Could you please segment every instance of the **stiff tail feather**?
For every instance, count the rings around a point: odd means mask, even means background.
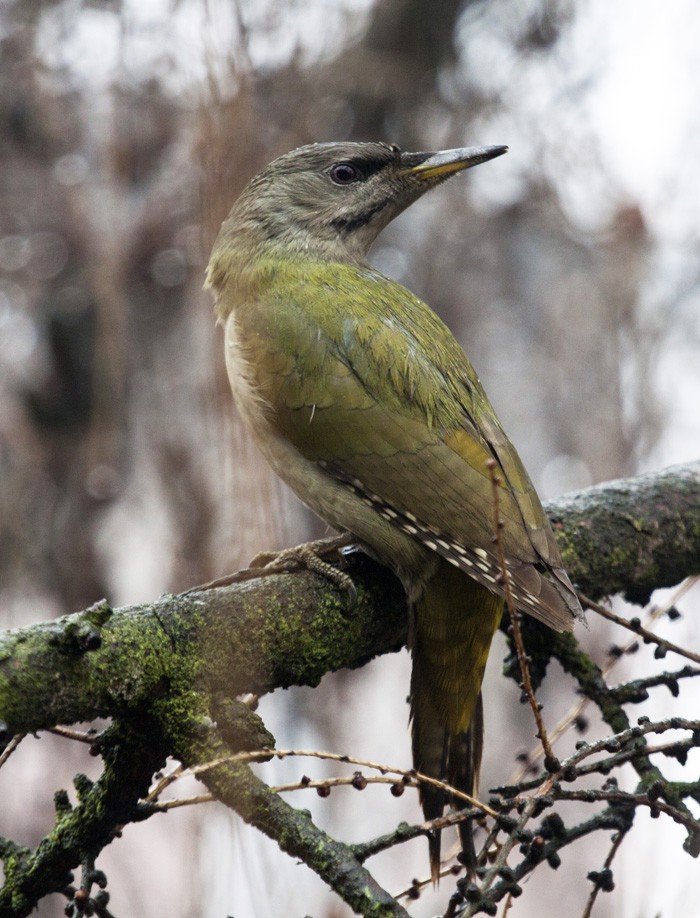
[[[468,732],[452,735],[442,728],[442,756],[441,779],[452,786],[473,796],[477,796],[483,741],[483,711],[482,698],[480,693]],[[468,805],[464,801],[430,785],[424,785],[421,790],[421,804],[427,820],[441,816],[445,806],[449,804],[456,809],[461,809]],[[472,820],[465,820],[458,825],[462,851],[461,860],[470,876],[474,874],[477,864],[476,850],[474,843]],[[441,832],[436,832],[428,837],[431,874],[433,883],[438,883],[441,860]],[[419,770],[426,774],[425,766]]]
[[[413,661],[411,684],[411,712],[414,768],[424,774],[444,781],[473,797],[477,791],[483,741],[483,709],[480,689],[491,640],[501,618],[503,603],[501,599],[446,562],[439,567],[415,603],[411,642]],[[438,788],[425,784],[421,787],[420,798],[426,821],[439,817],[448,803],[463,809],[464,803]],[[463,850],[463,861],[471,874],[476,865],[471,822],[460,823],[460,838]],[[431,875],[434,883],[438,882],[440,867],[440,832],[429,837]]]

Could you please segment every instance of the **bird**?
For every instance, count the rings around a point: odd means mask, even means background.
[[[581,608],[538,495],[516,451],[508,439],[465,352],[437,314],[407,288],[385,276],[368,261],[368,251],[382,229],[415,201],[453,175],[506,153],[505,145],[463,147],[435,152],[403,152],[398,145],[375,142],[332,142],[305,145],[278,157],[248,182],[221,227],[207,268],[206,286],[212,290],[217,319],[224,327],[226,369],[238,410],[267,462],[307,506],[332,528],[349,533],[366,552],[395,572],[405,590],[409,611],[411,733],[414,770],[476,796],[483,744],[482,680],[492,638],[502,618],[506,576],[517,608],[558,631],[571,630]],[[439,817],[447,805],[460,805],[443,787],[422,783],[419,798],[427,821]],[[476,862],[471,826],[461,823],[462,860],[472,872]],[[431,877],[436,883],[440,874],[440,832],[428,834]],[[492,475],[499,477],[499,533],[496,539]]]

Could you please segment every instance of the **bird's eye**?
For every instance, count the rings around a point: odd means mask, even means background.
[[[330,170],[329,174],[331,179],[335,184],[342,185],[348,185],[361,180],[362,176],[361,172],[354,164],[347,162],[335,164]]]

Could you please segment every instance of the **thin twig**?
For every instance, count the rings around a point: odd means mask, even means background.
[[[617,615],[600,604],[580,593],[579,597],[584,604],[601,616],[627,629],[642,638],[647,642],[656,644],[670,651],[678,654],[696,663],[700,663],[700,655],[692,652],[656,635],[639,624],[632,623],[636,620],[629,620]]]
[[[150,803],[156,801],[160,795],[168,786],[181,778],[186,773],[183,765],[179,763],[171,772],[159,777],[157,782],[143,802]]]
[[[12,754],[18,747],[27,734],[25,733],[20,733],[14,735],[7,744],[7,745],[0,755],[0,769],[5,764]]]
[[[511,631],[516,649],[522,680],[522,686],[534,715],[537,728],[537,735],[542,744],[548,771],[556,771],[560,765],[555,757],[541,715],[541,708],[535,696],[529,669],[527,656],[520,626],[520,617],[514,602],[501,534],[503,523],[500,517],[500,510],[498,489],[503,480],[496,474],[497,464],[495,460],[491,459],[485,462],[490,473],[492,488],[492,501],[494,516],[494,539],[501,571],[501,580],[511,624]]]
[[[156,812],[166,812],[169,810],[181,807],[196,805],[216,801],[217,798],[212,793],[207,793],[186,798],[182,798],[154,803],[152,809]]]
[[[479,889],[483,899],[493,884],[499,876],[506,863],[511,851],[518,841],[525,826],[533,815],[539,803],[539,797],[549,794],[555,781],[554,776],[550,775],[544,782],[539,790],[526,801],[522,812],[516,825],[504,841],[493,863],[484,876]],[[480,908],[480,902],[469,902],[464,913],[464,918],[471,918]]]
[[[388,784],[394,786],[398,783],[395,778],[383,776],[363,776],[359,772],[352,776],[338,776],[315,780],[307,779],[284,785],[270,786],[271,791],[278,793],[309,789],[329,788],[339,786],[351,786],[361,790],[365,785],[374,784]],[[407,786],[418,787],[418,782],[411,778],[409,783],[399,782]]]
[[[648,807],[652,812],[657,811],[662,812],[671,817],[674,822],[682,825],[694,834],[700,833],[700,821],[658,798],[652,799],[646,794],[633,794],[618,790],[606,790],[602,789],[592,790],[570,791],[559,788],[554,795],[557,799],[562,800],[586,802],[613,802]]]
[[[428,783],[477,808],[484,813],[495,818],[498,814],[492,808],[446,783],[412,770],[402,769],[343,754],[332,753],[312,750],[282,750],[267,748],[259,750],[236,753],[183,771],[177,778],[192,775],[196,777],[221,765],[236,762],[250,762],[275,758],[282,759],[288,757],[311,757],[361,766],[411,779],[419,783]]]
[[[603,866],[603,870],[609,870],[613,860],[620,846],[626,835],[624,831],[619,831],[615,836],[610,850]],[[582,918],[590,918],[595,901],[601,888],[600,883],[595,883],[591,892],[582,916]]]
[[[680,583],[664,601],[658,604],[650,604],[645,611],[645,622],[643,626],[648,627],[655,623],[670,611],[680,600],[683,596],[696,586],[700,579],[699,575],[694,575],[688,577]],[[634,637],[626,646],[622,648],[623,654],[628,652],[635,643]],[[604,676],[615,664],[619,658],[614,658],[604,671]]]
[[[98,735],[97,731],[93,729],[86,731],[81,731],[63,726],[55,726],[57,727],[48,728],[46,732],[52,733],[59,736],[88,745],[92,745],[95,741]]]
[[[567,791],[557,785],[556,776],[550,774],[531,796],[523,800],[516,797],[510,800],[511,804],[525,803],[517,824],[504,841],[493,864],[484,875],[480,889],[483,898],[494,884],[526,824],[532,816],[538,804],[538,799],[549,794],[560,800],[578,800],[584,802],[595,802],[604,801],[642,805],[663,812],[692,831],[698,831],[697,820],[658,798],[651,800],[646,794],[630,794],[620,791],[597,790]],[[562,771],[568,772],[586,758],[613,745],[621,746],[652,732],[661,733],[667,730],[683,729],[695,732],[700,728],[700,721],[677,718],[672,718],[659,722],[644,722],[591,744],[583,745],[561,764]],[[464,912],[465,918],[475,915],[480,906],[478,902],[470,902]],[[646,749],[637,751],[647,754]]]
[[[646,616],[646,624],[650,624],[663,616],[691,589],[698,583],[700,577],[692,576],[683,581],[663,603],[650,608]],[[591,704],[591,700],[584,696],[574,705],[549,733],[551,743],[558,741],[578,719]],[[511,783],[516,784],[521,782],[529,769],[542,755],[544,751],[541,744],[530,751],[525,765],[514,774]],[[621,657],[614,657],[602,671],[602,675],[605,679],[618,663]],[[630,641],[626,647],[622,648],[623,654],[629,650],[635,641]],[[582,602],[587,602],[585,598],[579,597]]]
[[[615,769],[638,757],[641,753],[637,747],[633,749],[625,749],[604,759],[598,759],[594,762],[579,766],[571,765],[577,778],[594,774],[599,775],[606,775]],[[642,752],[645,757],[649,759],[652,755],[661,754],[667,756],[687,755],[690,750],[697,747],[697,743],[690,739],[683,741],[654,746],[645,746]],[[492,792],[504,794],[509,798],[523,794],[538,787],[543,777],[539,776],[529,781],[522,781],[515,784],[496,786]],[[561,768],[567,767],[565,762]],[[674,781],[674,786],[679,786]]]
[[[593,743],[584,743],[569,757],[562,762],[562,770],[567,770],[590,756],[603,751],[608,751],[612,748],[621,748],[633,740],[638,739],[650,733],[663,733],[669,730],[688,730],[694,732],[700,730],[700,720],[692,720],[674,717],[661,721],[653,722],[642,719],[641,723],[627,729],[603,738]],[[636,754],[643,753],[646,757],[650,751],[645,745],[642,749],[635,750]]]

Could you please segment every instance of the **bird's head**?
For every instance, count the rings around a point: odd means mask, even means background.
[[[492,146],[461,148],[434,153],[404,153],[395,144],[342,142],[338,143],[321,143],[300,147],[274,160],[247,185],[223,226],[222,234],[228,245],[249,242],[256,246],[271,245],[312,256],[343,261],[362,261],[379,232],[394,218],[418,198],[453,174],[505,153],[506,146]]]

